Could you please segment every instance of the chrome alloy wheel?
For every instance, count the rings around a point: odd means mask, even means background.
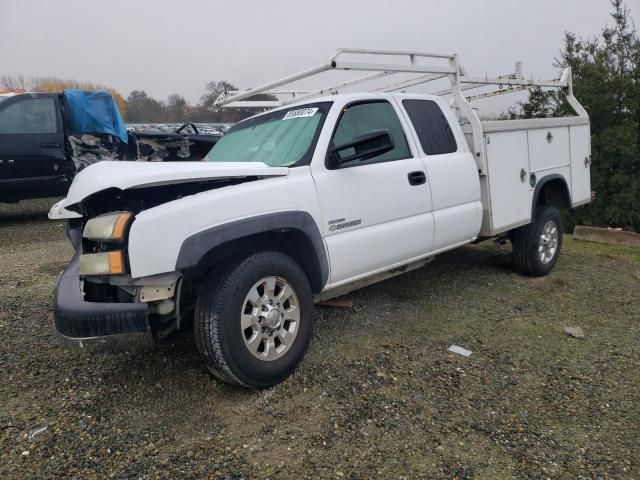
[[[296,293],[290,284],[283,277],[270,276],[261,279],[251,288],[245,298],[241,315],[241,330],[246,347],[253,356],[264,361],[272,361],[281,358],[292,346],[299,330],[300,314],[299,302]]]
[[[555,221],[551,220],[546,222],[540,235],[538,250],[540,260],[543,264],[547,264],[552,261],[556,253],[558,247],[559,235],[558,225]]]

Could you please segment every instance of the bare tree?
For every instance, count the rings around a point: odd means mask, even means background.
[[[3,75],[0,79],[0,89],[5,90],[13,91],[17,90],[21,90],[25,91],[30,89],[30,83],[23,74],[18,74],[16,75]]]

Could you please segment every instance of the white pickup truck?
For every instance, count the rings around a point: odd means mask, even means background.
[[[572,95],[570,71],[558,80],[532,82],[517,74],[492,79],[467,77],[454,56],[405,52],[342,50],[320,67],[251,90],[222,95],[219,105],[245,106],[256,93],[283,93],[273,89],[324,70],[375,71],[366,76],[319,91],[298,92],[299,102],[270,101],[262,106],[276,108],[236,124],[212,149],[203,162],[160,163],[100,162],[77,174],[66,198],[52,207],[49,218],[68,220],[68,234],[77,252],[56,284],[54,317],[58,334],[81,346],[125,336],[162,334],[184,326],[192,315],[196,342],[210,370],[223,381],[260,389],[284,380],[300,363],[313,333],[314,303],[422,266],[433,256],[489,236],[503,236],[512,242],[514,266],[526,275],[547,275],[556,263],[563,242],[560,209],[570,209],[590,201],[590,140],[588,115]],[[577,115],[566,118],[482,121],[462,92],[476,86],[499,85],[497,91],[529,88],[533,85],[563,89]],[[438,78],[450,79],[451,89],[438,95],[391,92],[408,86],[408,79],[374,92],[338,94],[340,87],[397,73],[411,73],[415,84]],[[409,65],[364,63],[343,60],[344,56],[373,54],[409,57]],[[419,65],[423,59],[445,60],[445,66]]]

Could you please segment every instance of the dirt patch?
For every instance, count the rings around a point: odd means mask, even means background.
[[[52,334],[52,288],[59,269],[72,253],[62,227],[43,218],[50,203],[25,204],[26,215],[17,210],[6,217],[0,209],[0,394],[0,477],[131,478],[394,478],[639,478],[640,449],[640,292],[636,275],[640,268],[640,250],[566,240],[562,257],[552,275],[537,280],[521,276],[509,269],[508,248],[488,242],[439,256],[430,266],[352,294],[353,309],[319,307],[316,311],[316,334],[304,363],[289,380],[265,392],[248,392],[216,382],[205,370],[188,331],[159,344],[154,351],[90,357],[61,349]],[[473,351],[468,359],[446,351],[452,343]],[[562,331],[566,325],[582,327],[585,338],[573,338]],[[30,439],[28,434],[44,424],[49,428]]]

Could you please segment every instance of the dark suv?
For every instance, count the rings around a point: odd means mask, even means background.
[[[138,133],[128,132],[115,102],[109,92],[95,91],[66,90],[61,93],[24,93],[11,96],[0,96],[0,202],[16,202],[23,199],[61,196],[66,193],[76,173],[92,163],[108,160],[169,161],[198,161],[203,159],[221,135],[199,133],[195,124],[184,124],[173,132]]]

